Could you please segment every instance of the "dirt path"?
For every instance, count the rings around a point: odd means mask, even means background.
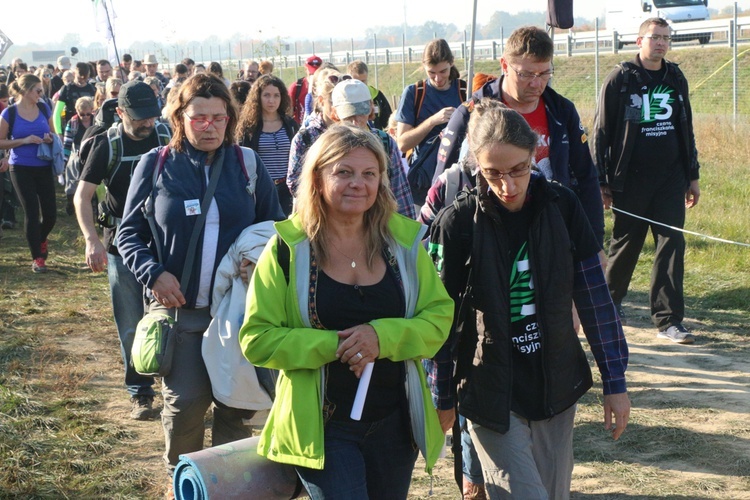
[[[635,498],[750,498],[750,484],[747,479],[750,467],[750,362],[747,357],[746,342],[737,332],[728,332],[729,337],[746,345],[731,346],[701,328],[699,323],[688,324],[697,332],[698,342],[691,346],[683,346],[656,339],[655,332],[644,318],[635,318],[625,329],[630,348],[628,377],[633,409],[629,428],[618,444],[608,440],[602,431],[601,407],[595,390],[581,402],[576,426],[576,464],[573,481],[573,499]],[[158,498],[167,483],[162,464],[163,438],[160,421],[137,422],[129,419],[130,404],[122,384],[122,368],[116,336],[113,329],[105,334],[89,337],[72,333],[63,344],[63,348],[86,353],[85,360],[96,372],[89,387],[102,395],[101,417],[129,431],[128,437],[111,452],[148,471],[150,477],[143,498]],[[453,461],[449,451],[448,457],[439,461],[432,480],[424,473],[421,458],[416,468],[410,498],[458,499],[453,478]]]

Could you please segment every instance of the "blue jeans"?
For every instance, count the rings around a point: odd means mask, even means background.
[[[297,467],[297,471],[312,500],[391,500],[406,499],[418,451],[412,439],[408,418],[404,412],[398,411],[377,422],[329,421],[325,427],[325,468],[321,470]]]
[[[484,484],[481,464],[467,427],[466,418],[459,414],[459,419],[461,430],[462,458],[462,469],[464,478],[475,484]]]
[[[121,256],[108,253],[108,274],[114,318],[119,337],[122,357],[125,369],[125,383],[130,396],[141,395],[154,396],[153,387],[154,378],[138,374],[131,363],[131,353],[137,324],[144,314],[143,287],[124,264]]]

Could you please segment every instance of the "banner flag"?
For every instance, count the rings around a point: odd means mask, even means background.
[[[5,33],[0,30],[0,61],[7,51],[13,44],[13,43]]]
[[[95,24],[97,32],[103,34],[107,41],[108,59],[114,67],[119,64],[118,57],[116,51],[114,29],[114,21],[116,17],[112,4],[112,0],[92,0],[94,8]]]

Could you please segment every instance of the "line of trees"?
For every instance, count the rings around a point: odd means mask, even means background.
[[[373,48],[376,37],[378,47],[400,46],[404,35],[407,45],[421,45],[435,37],[453,41],[463,40],[464,32],[469,33],[470,26],[459,27],[451,23],[447,24],[429,21],[421,25],[407,25],[379,26],[365,30],[363,39],[329,39],[288,41],[281,39],[257,40],[238,33],[224,39],[214,35],[202,40],[159,42],[149,40],[118,47],[120,54],[128,52],[138,59],[149,53],[165,54],[171,58],[175,52],[200,59],[201,47],[204,60],[277,57],[294,55],[295,45],[298,53],[339,51],[352,49],[363,50]],[[544,25],[546,13],[526,11],[513,14],[497,10],[484,23],[478,22],[476,38],[480,40],[506,37],[516,28],[523,25]],[[12,58],[19,57],[32,63],[31,52],[35,50],[56,49],[68,51],[70,47],[78,47],[82,55],[89,53],[106,54],[106,46],[102,43],[82,44],[80,34],[68,33],[61,36],[59,44],[28,44],[24,46],[12,46],[1,62],[7,64]],[[589,31],[594,29],[595,20],[576,17],[574,30]],[[721,9],[708,9],[712,17],[725,17],[732,14],[732,6]]]

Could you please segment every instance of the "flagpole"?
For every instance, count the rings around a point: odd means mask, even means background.
[[[116,64],[117,62],[118,74],[121,66],[119,55],[117,49],[114,31],[110,17],[108,8],[107,4],[107,0],[102,0],[102,1],[107,19],[108,28],[112,38],[112,42],[115,54]]]
[[[471,31],[467,79],[467,98],[471,98],[473,91],[474,62],[475,41],[476,35],[477,1],[478,0],[474,0],[473,5]]]

